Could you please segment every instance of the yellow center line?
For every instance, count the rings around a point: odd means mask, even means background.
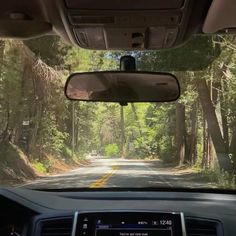
[[[103,176],[91,184],[90,183],[89,188],[99,188],[103,187],[110,177],[115,173],[118,168],[118,166],[112,166],[112,171],[103,175]]]

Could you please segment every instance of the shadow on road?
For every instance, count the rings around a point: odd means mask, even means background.
[[[64,174],[41,178],[24,186],[28,188],[48,188],[52,189],[63,188],[77,188],[93,186],[93,183],[101,181],[100,187],[111,188],[139,188],[143,187],[168,188],[212,188],[216,186],[209,182],[198,174],[190,171],[186,172],[171,165],[163,164],[160,160],[151,161],[116,159],[107,159],[95,159],[90,166],[82,167]],[[109,176],[109,178],[104,178],[104,176]]]

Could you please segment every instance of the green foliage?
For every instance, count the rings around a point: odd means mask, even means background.
[[[37,172],[42,173],[42,174],[47,173],[47,169],[44,165],[44,164],[35,160],[31,163],[31,164]]]
[[[68,159],[72,159],[73,157],[72,151],[68,146],[64,145],[62,149],[62,153],[61,153],[63,157]]]
[[[66,138],[68,134],[67,134],[63,132],[59,131],[56,122],[56,120],[51,117],[44,117],[41,122],[41,127],[39,137],[40,135],[40,143],[41,143],[43,148],[52,152],[56,152],[58,154],[62,153],[64,147],[64,143]]]
[[[213,168],[215,169],[210,169],[200,170],[199,173],[202,178],[210,182],[215,183],[218,188],[225,189],[236,189],[236,176],[231,174],[230,173],[225,171],[223,172],[218,169],[220,168]]]
[[[113,157],[118,155],[119,151],[119,149],[116,143],[111,143],[113,144],[107,144],[104,148],[104,155],[109,157]]]
[[[4,51],[6,55],[2,60],[2,65],[0,65],[0,131],[4,130],[4,129],[9,121],[12,127],[17,122],[17,118],[20,111],[19,101],[20,101],[22,95],[21,90],[21,83],[22,69],[20,69],[22,66],[22,59],[20,56],[20,50],[12,46],[11,42],[7,41],[2,41],[2,47],[4,47]],[[7,115],[7,114],[11,113],[11,118],[8,122]]]
[[[200,71],[206,69],[219,55],[221,51],[220,46],[215,44],[211,37],[200,37],[196,36],[191,38],[187,43],[179,47],[172,49],[159,51],[149,52],[148,51],[144,52],[138,53],[138,66],[145,70],[168,71]]]
[[[67,52],[66,59],[66,65],[70,65],[72,71],[77,71],[81,72],[94,71],[109,70],[116,69],[117,65],[115,61],[111,58],[107,52],[103,51],[86,50],[81,48],[72,48]]]
[[[25,41],[24,43],[35,53],[37,57],[41,58],[45,63],[51,66],[63,66],[65,62],[64,59],[70,47],[69,46],[64,44],[58,36],[44,36],[42,37]]]

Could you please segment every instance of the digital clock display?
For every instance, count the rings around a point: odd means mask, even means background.
[[[172,220],[160,220],[160,225],[167,225],[172,226]]]

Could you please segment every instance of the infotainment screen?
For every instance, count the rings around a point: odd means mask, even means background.
[[[79,214],[78,219],[76,234],[76,236],[185,236],[185,231],[182,213],[169,213],[137,212],[99,212],[97,213],[85,213]]]

